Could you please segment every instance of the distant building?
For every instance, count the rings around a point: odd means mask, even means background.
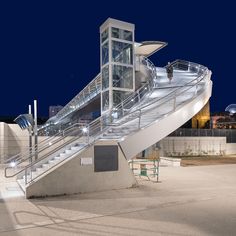
[[[64,106],[58,105],[56,106],[49,106],[49,118],[50,118],[56,115],[63,107]]]
[[[192,118],[192,128],[206,128],[207,124],[210,120],[210,106],[209,102]]]

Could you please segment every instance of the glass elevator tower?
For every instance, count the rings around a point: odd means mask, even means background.
[[[109,18],[100,26],[100,55],[101,75],[102,79],[101,100],[101,115],[105,112],[110,110],[117,105],[129,95],[135,88],[134,65],[134,30],[135,26],[133,24]]]

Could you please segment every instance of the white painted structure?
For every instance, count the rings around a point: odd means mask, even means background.
[[[177,158],[164,157],[160,157],[160,166],[176,167],[180,167],[181,163],[181,159]]]
[[[24,150],[29,147],[29,138],[28,131],[22,131],[18,125],[14,124],[7,124],[3,122],[0,122],[0,164],[5,162],[8,158],[23,151]]]
[[[118,152],[119,164],[119,171],[95,172],[94,169],[94,146],[90,146],[90,147],[78,153],[74,154],[61,163],[57,166],[51,169],[47,172],[40,176],[34,184],[30,184],[26,189],[26,197],[34,197],[49,196],[67,194],[71,194],[88,192],[101,191],[112,189],[117,189],[133,187],[137,184],[136,181],[120,148]],[[117,145],[117,143],[113,141],[100,141],[94,144],[97,145]],[[86,158],[91,159],[91,164],[81,164],[81,160]],[[39,173],[42,170],[38,170]]]
[[[17,176],[18,181],[27,197],[40,196],[46,196],[96,191],[111,189],[126,188],[133,186],[135,182],[128,165],[127,161],[134,157],[140,152],[159,141],[181,126],[204,107],[211,95],[212,90],[211,71],[207,68],[199,64],[178,60],[171,63],[173,70],[173,78],[170,83],[166,73],[166,68],[155,67],[153,63],[143,55],[149,55],[165,44],[161,43],[147,42],[139,45],[144,49],[138,50],[139,54],[131,54],[135,57],[130,61],[131,50],[134,43],[133,34],[129,43],[124,42],[124,35],[130,35],[134,28],[124,28],[131,25],[124,22],[124,24],[115,20],[109,20],[101,29],[102,45],[107,41],[109,50],[114,49],[116,44],[118,49],[113,52],[109,52],[109,56],[102,65],[102,71],[107,65],[109,71],[118,69],[119,73],[111,74],[104,79],[103,75],[108,71],[102,72],[102,82],[100,73],[74,98],[53,118],[48,121],[40,131],[41,134],[48,135],[51,131],[52,135],[39,142],[37,155],[39,159],[35,160],[32,153],[20,153],[12,159],[5,171],[7,177]],[[73,123],[72,117],[75,111],[89,105],[97,96],[103,96],[106,91],[109,96],[105,99],[101,98],[103,107],[105,100],[107,107],[102,108],[102,115],[88,124]],[[101,153],[95,151],[97,145],[103,147],[112,146],[116,147],[118,157],[116,165],[111,162],[114,152]],[[103,163],[106,168],[98,173],[96,169],[99,163]],[[128,93],[127,96],[115,96],[116,92],[123,94],[126,89]],[[102,35],[108,26],[108,36]],[[133,83],[134,69],[135,71],[135,89]],[[110,75],[118,75],[117,79],[113,80],[115,76]],[[115,99],[121,100],[115,104]],[[63,130],[59,125],[64,124]],[[107,81],[109,86],[103,85]],[[130,80],[128,85],[126,79]],[[104,162],[104,155],[107,159]],[[117,51],[121,54],[116,55]],[[115,84],[118,80],[119,85]]]

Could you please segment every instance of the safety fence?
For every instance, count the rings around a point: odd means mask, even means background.
[[[149,180],[153,181],[154,182],[158,182],[159,180],[159,160],[155,159],[156,160],[142,159],[134,159],[129,161],[129,165],[134,175],[140,177],[140,178],[145,177]]]
[[[204,137],[226,137],[226,142],[229,143],[236,143],[236,129],[194,129],[188,128],[190,129],[184,128],[180,128],[178,129],[169,135],[169,136],[180,137],[195,137],[199,136]]]

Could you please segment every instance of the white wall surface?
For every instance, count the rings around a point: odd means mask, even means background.
[[[227,151],[229,147],[234,147],[236,151],[236,144],[230,144],[230,145],[226,143],[226,137],[167,137],[160,142],[161,150],[161,155],[166,156],[183,156],[216,155],[223,155],[228,154]]]
[[[226,153],[227,155],[236,154],[236,143],[226,143]]]
[[[28,132],[27,130],[23,131],[20,128],[17,124],[7,124],[3,122],[0,122],[0,163],[4,163],[5,160],[10,157],[28,148],[29,142],[29,137]]]
[[[212,82],[210,82],[205,89],[201,94],[194,98],[189,102],[185,103],[176,110],[171,113],[166,117],[163,117],[157,122],[152,123],[151,125],[143,129],[142,129],[135,133],[126,137],[125,139],[120,141],[121,147],[125,155],[128,160],[132,158],[145,149],[156,143],[164,138],[181,126],[201,110],[205,105],[208,101],[211,96],[212,88]]]
[[[39,197],[42,196],[48,196],[80,193],[101,191],[115,189],[128,188],[136,185],[136,181],[131,170],[130,169],[127,161],[118,147],[118,157],[119,167],[118,171],[94,172],[94,145],[84,151],[70,158],[56,167],[55,167],[48,173],[46,173],[38,179],[35,179],[33,183],[26,187],[26,196],[27,198],[35,196]],[[81,158],[92,158],[92,165],[81,165]],[[113,141],[100,141],[95,145],[117,145],[117,143]]]

